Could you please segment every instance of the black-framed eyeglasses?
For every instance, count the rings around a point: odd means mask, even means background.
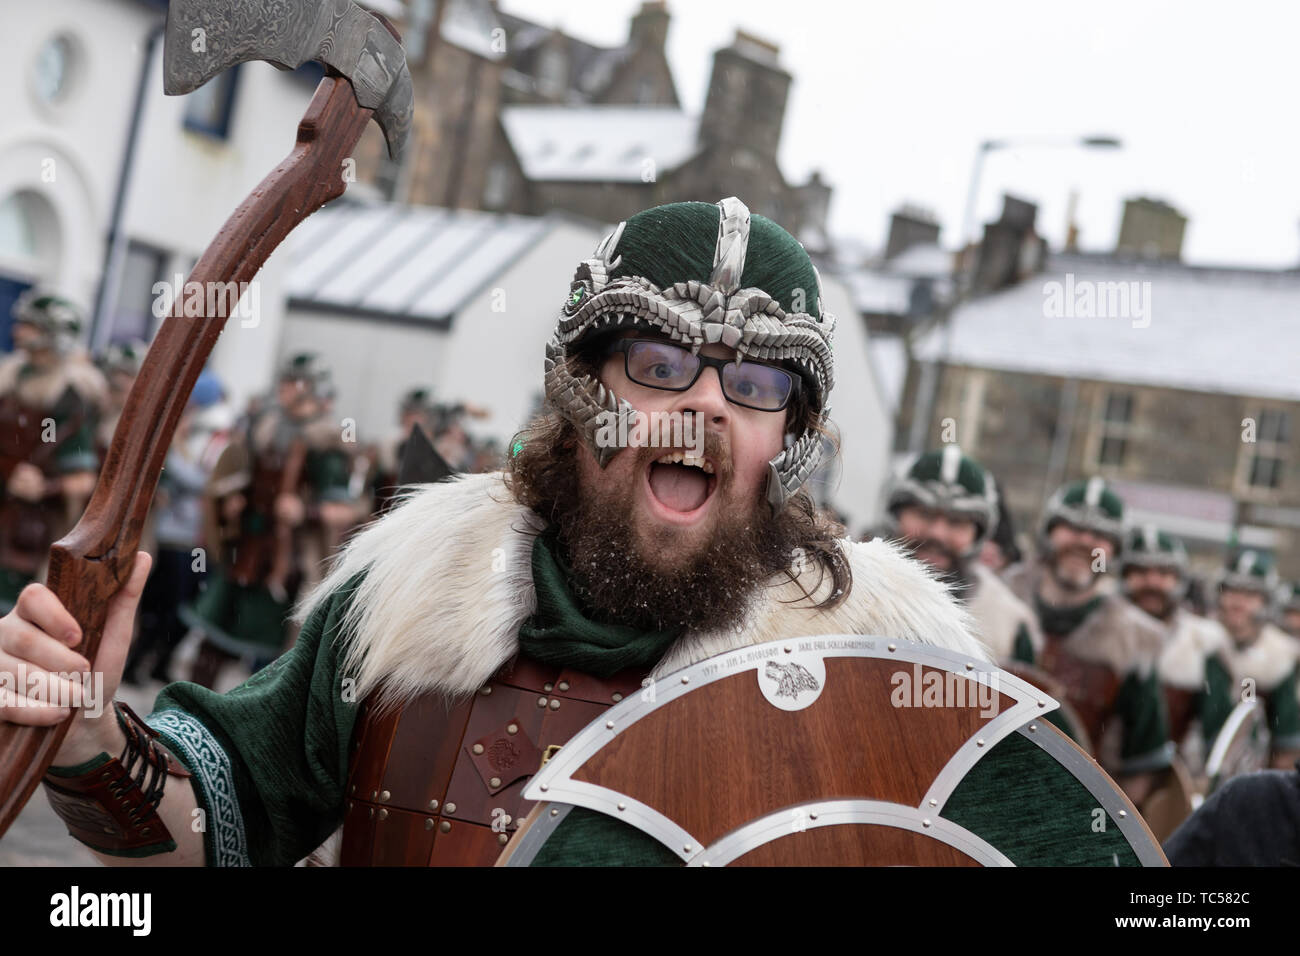
[[[692,353],[690,349],[669,342],[625,337],[611,344],[610,353],[623,352],[625,361],[625,373],[631,381],[648,387],[672,391],[686,391],[694,385],[705,367],[717,368],[723,393],[728,401],[741,406],[763,411],[781,411],[800,391],[800,377],[784,368],[757,362],[709,357]]]

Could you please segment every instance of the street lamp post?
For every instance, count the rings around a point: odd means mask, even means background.
[[[939,387],[940,369],[949,365],[953,333],[952,317],[973,288],[975,268],[972,231],[975,218],[979,187],[985,156],[997,149],[1034,147],[1057,148],[1119,148],[1123,145],[1116,136],[1095,135],[1079,138],[1006,141],[990,139],[981,141],[976,153],[959,242],[959,251],[954,298],[944,310],[937,324],[942,326],[943,342],[940,359],[923,364],[915,395],[915,401],[908,443],[909,450],[918,453],[925,450],[929,421]]]
[[[1116,136],[1090,136],[1081,138],[1054,140],[1021,140],[1013,142],[1002,140],[983,140],[977,150],[968,193],[960,240],[961,247],[977,238],[972,236],[980,181],[985,156],[994,150],[1012,148],[1063,148],[1119,148],[1123,145]]]

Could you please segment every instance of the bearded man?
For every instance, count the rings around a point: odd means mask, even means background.
[[[1228,636],[1218,622],[1196,615],[1181,604],[1188,582],[1188,558],[1183,542],[1149,524],[1132,529],[1126,538],[1121,563],[1124,595],[1134,604],[1163,625],[1166,639],[1156,667],[1166,704],[1170,735],[1190,767],[1201,768],[1213,741],[1235,704],[1227,655]],[[1189,734],[1194,724],[1200,728],[1200,740]]]
[[[891,487],[887,508],[892,535],[901,543],[913,549],[915,556],[931,566],[976,618],[977,634],[998,661],[1033,664],[1043,644],[1036,616],[979,557],[983,546],[992,539],[999,521],[1000,495],[990,472],[951,443],[941,450],[923,453]]]
[[[1172,752],[1167,733],[1167,720],[1155,666],[1164,641],[1157,623],[1112,590],[1106,575],[1123,542],[1123,502],[1103,480],[1097,477],[1064,485],[1049,500],[1040,525],[1038,562],[1009,571],[1006,583],[1036,611],[1046,643],[1039,664],[1066,687],[1068,700],[1082,720],[1099,763],[1111,773],[1139,807],[1156,781],[1155,773],[1169,768]]]
[[[850,544],[800,490],[818,464],[827,433],[834,319],[822,309],[818,276],[804,250],[786,231],[733,199],[656,207],[623,222],[577,270],[544,359],[548,411],[516,439],[507,471],[416,487],[389,513],[353,538],[328,576],[299,606],[303,629],[293,650],[225,696],[184,683],[164,688],[147,723],[120,708],[120,719],[78,720],[56,759],[48,787],[74,833],[112,864],[147,855],[148,863],[291,864],[341,830],[322,852],[350,864],[492,864],[529,808],[521,790],[549,753],[627,694],[653,692],[653,680],[696,660],[758,641],[825,632],[871,633],[934,644],[986,661],[966,616],[928,572],[887,543]],[[141,823],[113,844],[76,824],[107,798],[83,781],[123,749],[152,765]],[[0,627],[0,650],[53,665],[79,663],[63,638],[77,627],[50,591],[32,588]],[[671,856],[660,844],[617,819],[574,811],[564,863],[651,863]],[[114,677],[148,561],[144,557],[112,609],[98,663]],[[703,423],[676,447],[617,447],[608,437],[639,432],[619,425],[654,417]],[[6,719],[52,723],[58,717],[30,707],[6,710]],[[188,780],[168,775],[164,745],[185,768]],[[191,829],[194,810],[205,809],[206,834]]]
[[[30,288],[19,297],[12,310],[14,351],[0,359],[0,533],[0,611],[10,611],[21,589],[30,581],[43,578],[50,545],[70,529],[83,510],[94,488],[99,464],[94,443],[97,423],[106,406],[108,388],[103,376],[74,344],[81,325],[80,310],[69,300],[47,291]]]
[[[1285,584],[1279,588],[1277,597],[1278,611],[1278,624],[1289,636],[1300,639],[1300,583],[1293,582]]]
[[[1245,698],[1257,697],[1264,705],[1270,733],[1270,762],[1275,769],[1287,769],[1300,757],[1300,643],[1270,621],[1270,601],[1278,587],[1276,571],[1270,555],[1245,548],[1231,555],[1219,579],[1217,617],[1231,638],[1227,646],[1227,660],[1235,691]]]

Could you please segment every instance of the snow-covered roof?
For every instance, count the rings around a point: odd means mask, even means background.
[[[503,29],[490,4],[473,0],[446,0],[447,5],[441,21],[440,34],[445,41],[491,61],[502,60],[505,55],[505,44],[494,41],[494,30]]]
[[[874,270],[860,269],[843,273],[838,276],[849,288],[855,307],[859,314],[904,315],[909,313],[913,280],[904,276],[894,275]]]
[[[483,287],[497,277],[548,231],[552,222],[543,218],[388,204],[327,206],[307,219],[292,235],[286,285],[287,297],[296,305],[367,314],[381,314],[446,322]]]
[[[908,248],[887,262],[885,266],[891,273],[919,278],[949,278],[953,271],[954,254],[933,243],[922,243]]]
[[[954,311],[947,361],[980,367],[1212,392],[1300,400],[1300,375],[1296,374],[1300,345],[1300,271],[1278,272],[1190,267],[1177,264],[1127,262],[1108,257],[1061,255],[1051,257],[1044,272],[1009,289],[973,300]],[[916,343],[913,354],[924,361],[945,357],[943,329],[936,329]],[[1116,283],[1128,283],[1128,313],[1122,315],[1123,291]],[[1093,298],[1092,317],[1079,317],[1086,308],[1085,294]]]
[[[631,106],[516,106],[502,108],[501,119],[507,136],[527,178],[538,181],[643,181],[648,170],[656,175],[678,167],[696,152],[697,120],[675,107]]]

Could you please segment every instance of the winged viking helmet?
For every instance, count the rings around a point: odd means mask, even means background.
[[[827,398],[833,383],[832,338],[835,318],[822,309],[820,276],[801,245],[774,221],[752,214],[741,200],[731,197],[716,203],[677,203],[648,209],[619,224],[578,267],[545,354],[545,388],[550,403],[571,422],[603,468],[620,449],[596,442],[596,434],[611,415],[630,418],[636,410],[590,375],[576,375],[568,360],[599,334],[633,328],[658,332],[698,352],[705,344],[718,343],[736,349],[738,361],[749,359],[784,364],[801,374],[811,399],[808,414],[791,424],[786,448],[769,462],[767,501],[778,512],[815,471],[822,454],[821,428],[828,420]]]

